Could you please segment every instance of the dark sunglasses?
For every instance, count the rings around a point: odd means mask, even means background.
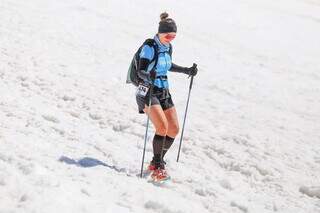
[[[172,40],[177,36],[174,34],[168,34],[164,37],[168,40]]]

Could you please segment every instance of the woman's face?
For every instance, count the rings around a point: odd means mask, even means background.
[[[159,33],[159,38],[161,43],[165,44],[169,44],[176,36],[176,33],[175,32],[171,32],[169,33]]]

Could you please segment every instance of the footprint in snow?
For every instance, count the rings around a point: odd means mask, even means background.
[[[200,188],[202,189],[196,189],[195,192],[197,195],[204,197],[206,197],[207,194],[204,189]]]
[[[67,101],[75,101],[76,99],[76,98],[71,96],[65,95],[62,97],[62,100]]]
[[[146,202],[144,206],[146,209],[151,210],[155,212],[159,212],[172,213],[172,211],[165,207],[166,206],[162,204],[155,201],[152,201],[150,200]]]
[[[67,112],[73,117],[78,118],[80,118],[80,113],[79,113],[72,111]]]
[[[93,120],[99,120],[103,117],[101,115],[93,113],[89,113],[89,117]]]
[[[249,212],[248,211],[248,208],[244,205],[243,204],[239,204],[239,203],[235,201],[231,201],[230,206],[237,208],[241,211],[245,213]]]
[[[20,164],[19,166],[18,164],[18,168],[24,175],[28,175],[32,173],[33,171],[33,167],[35,167],[31,164],[26,165]]]
[[[316,187],[316,186],[311,187],[301,186],[299,189],[299,190],[301,193],[306,195],[310,197],[316,197],[320,199],[320,186]]]
[[[0,179],[0,186],[5,186],[6,184],[7,183],[3,180],[5,179]]]
[[[81,189],[81,193],[82,193],[88,196],[89,198],[91,196],[86,189]]]
[[[116,124],[114,125],[113,126],[113,130],[117,132],[121,132],[131,127],[129,126],[131,125],[121,124]]]
[[[24,196],[23,194],[19,200],[19,202],[24,202],[28,200],[28,197],[25,193]]]
[[[60,123],[60,120],[59,122],[58,118],[55,117],[50,115],[42,115],[42,117],[46,120],[50,122],[56,123]]]
[[[219,181],[220,186],[228,190],[233,190],[233,188],[230,182],[226,179],[223,179]]]

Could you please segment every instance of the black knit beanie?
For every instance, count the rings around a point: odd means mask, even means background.
[[[169,17],[168,13],[165,12],[160,15],[161,22],[160,20],[159,24],[158,33],[164,33],[177,32],[177,28],[176,24],[174,20],[170,18],[167,17]]]

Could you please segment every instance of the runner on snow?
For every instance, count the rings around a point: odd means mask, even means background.
[[[137,87],[136,100],[138,107],[139,113],[147,113],[156,130],[153,140],[153,151],[154,155],[148,167],[148,171],[151,172],[151,177],[155,180],[164,180],[169,177],[165,169],[165,162],[163,159],[165,155],[173,143],[179,131],[179,127],[176,110],[169,89],[169,85],[167,75],[167,71],[182,73],[192,76],[196,75],[198,70],[195,63],[193,67],[182,67],[177,65],[172,62],[172,48],[171,41],[176,37],[177,29],[175,21],[169,17],[168,13],[162,13],[160,16],[161,21],[159,23],[158,32],[153,39],[147,39],[139,49],[134,58],[129,69],[128,78],[127,82],[134,83]],[[151,105],[150,110],[148,106],[149,102]],[[150,90],[151,92],[151,103],[150,100]]]

